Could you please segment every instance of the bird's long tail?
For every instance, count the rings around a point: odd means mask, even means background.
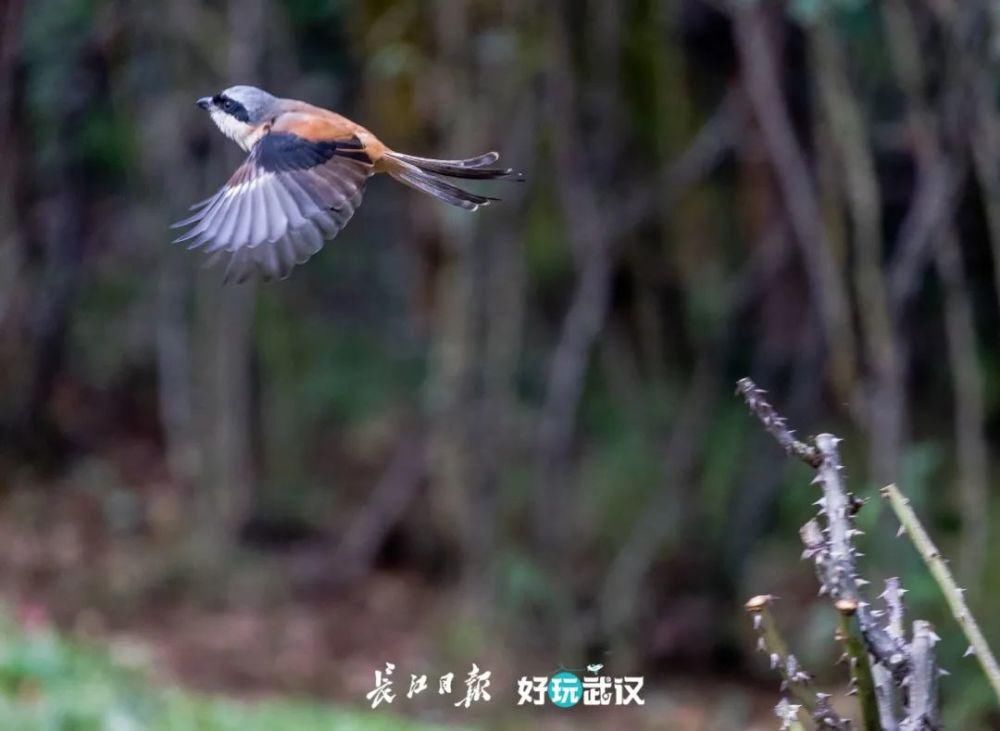
[[[465,179],[486,180],[507,178],[521,180],[522,176],[510,169],[491,167],[499,158],[498,152],[490,152],[474,158],[458,160],[445,160],[417,157],[395,152],[388,152],[384,155],[387,160],[386,171],[395,179],[413,188],[429,194],[447,203],[472,211],[499,199],[472,193],[443,180],[440,176]]]

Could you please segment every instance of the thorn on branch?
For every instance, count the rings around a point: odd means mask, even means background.
[[[887,615],[887,623],[886,628],[890,635],[901,642],[905,642],[904,623],[904,609],[901,596],[906,592],[901,587],[899,577],[893,577],[885,580],[885,590],[881,596],[885,603]]]
[[[758,635],[757,649],[768,654],[770,667],[778,671],[782,678],[781,691],[790,693],[797,703],[792,705],[785,699],[784,711],[796,710],[792,715],[796,717],[799,709],[803,707],[820,728],[848,731],[850,724],[832,710],[827,701],[828,695],[814,690],[811,686],[813,676],[803,668],[800,662],[790,651],[776,624],[770,609],[775,597],[768,594],[754,596],[746,602],[745,609],[751,615],[754,629]]]
[[[784,696],[774,709],[775,714],[781,722],[780,731],[796,731],[803,728],[798,718],[798,714],[802,707],[801,704],[792,704]]]
[[[764,398],[764,392],[748,379],[741,379],[736,389],[751,411],[788,454],[796,456],[817,470],[813,483],[822,487],[823,495],[817,502],[818,515],[800,528],[804,559],[813,561],[820,585],[819,594],[830,596],[840,616],[841,628],[838,636],[844,644],[851,675],[850,694],[858,694],[861,700],[866,729],[881,729],[888,731],[899,728],[899,688],[910,683],[910,648],[901,636],[894,636],[881,624],[880,616],[864,598],[861,589],[868,581],[861,576],[857,564],[859,555],[852,542],[864,533],[854,526],[853,519],[865,502],[847,491],[838,446],[842,440],[831,434],[820,434],[809,444],[796,440],[786,422]],[[763,638],[768,627],[767,602],[762,602],[758,610],[763,617],[754,624]],[[816,710],[814,699],[812,707],[801,699],[810,711]],[[853,637],[854,626],[860,635],[860,640]],[[760,644],[769,646],[766,638]]]
[[[951,611],[970,643],[966,655],[975,654],[996,695],[1000,700],[1000,667],[990,647],[977,622],[969,609],[962,591],[958,586],[945,561],[923,526],[908,500],[896,485],[889,484],[881,489],[882,496],[888,501],[905,531],[941,590]]]
[[[816,448],[796,439],[784,420],[765,398],[765,392],[761,389],[749,378],[743,378],[738,382],[736,391],[743,399],[750,411],[755,415],[765,428],[778,442],[787,454],[795,456],[814,468],[818,467],[822,459]]]

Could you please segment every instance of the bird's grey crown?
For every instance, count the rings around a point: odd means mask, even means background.
[[[256,87],[245,85],[236,85],[226,89],[219,95],[237,101],[246,111],[249,124],[254,125],[266,120],[272,114],[274,106],[279,99],[265,91]]]

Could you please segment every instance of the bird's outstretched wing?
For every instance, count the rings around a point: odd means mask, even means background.
[[[214,196],[195,206],[196,213],[173,227],[193,226],[175,242],[188,241],[190,249],[201,248],[214,259],[229,257],[225,280],[242,282],[257,271],[266,279],[286,277],[294,265],[303,263],[322,248],[324,240],[332,239],[347,223],[361,202],[366,181],[373,171],[373,163],[360,139],[336,129],[324,129],[322,122],[297,125],[293,122],[276,124],[257,141],[246,160]]]

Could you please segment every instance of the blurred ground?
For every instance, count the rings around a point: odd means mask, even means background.
[[[94,497],[63,490],[52,496],[37,486],[11,490],[0,504],[0,601],[11,607],[16,620],[0,634],[0,648],[46,635],[50,626],[90,647],[106,647],[114,664],[144,675],[157,685],[257,702],[280,697],[308,698],[363,710],[375,669],[389,659],[399,667],[403,695],[409,669],[427,673],[431,680],[449,670],[463,676],[468,666],[446,658],[461,655],[467,617],[460,600],[416,574],[382,569],[341,592],[310,591],[290,581],[303,554],[293,551],[248,554],[245,566],[230,566],[225,577],[200,575],[177,556],[177,566],[164,565],[163,548],[146,537],[110,541],[94,515],[102,512]],[[493,702],[467,712],[435,697],[424,703],[398,698],[393,706],[371,715],[402,714],[408,718],[487,728],[590,729],[674,729],[678,731],[772,727],[773,688],[749,686],[742,680],[687,672],[683,666],[647,676],[646,707],[633,709],[516,710],[514,687],[518,675],[552,671],[553,662],[526,649],[532,644],[492,639],[488,656],[476,655],[476,662],[493,671]]]

